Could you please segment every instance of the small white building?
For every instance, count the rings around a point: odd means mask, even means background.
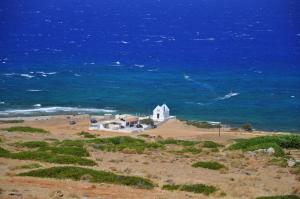
[[[121,115],[123,116],[118,116],[118,118],[117,119],[101,121],[100,122],[92,123],[91,124],[89,128],[89,130],[100,130],[107,131],[126,132],[139,132],[144,130],[147,126],[140,125],[139,122],[139,118],[134,116],[126,115]]]
[[[153,114],[152,119],[155,121],[161,122],[169,119],[170,115],[169,114],[170,111],[167,105],[165,104],[164,104],[161,106],[158,105],[153,111]]]

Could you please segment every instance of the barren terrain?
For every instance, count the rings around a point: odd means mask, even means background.
[[[43,117],[27,119],[22,124],[6,123],[0,123],[0,146],[6,150],[16,153],[27,149],[16,144],[31,141],[43,141],[51,143],[55,140],[89,140],[78,134],[83,131],[95,135],[98,139],[117,136],[129,136],[144,140],[148,143],[153,143],[170,138],[175,139],[197,141],[213,141],[223,146],[210,148],[200,144],[195,146],[199,151],[183,151],[190,148],[183,145],[173,144],[167,144],[162,148],[148,149],[138,153],[132,150],[108,151],[99,149],[90,145],[83,145],[90,155],[86,158],[94,161],[96,165],[92,166],[84,165],[75,165],[79,167],[90,168],[94,170],[108,171],[120,175],[141,177],[151,180],[156,186],[152,189],[145,189],[128,186],[106,183],[97,183],[82,179],[76,181],[68,179],[40,178],[36,177],[18,176],[18,174],[37,169],[21,167],[28,164],[39,163],[41,169],[59,166],[69,166],[65,164],[61,164],[32,160],[24,160],[0,157],[0,198],[84,198],[205,198],[255,198],[261,196],[300,194],[300,184],[299,177],[289,168],[270,163],[274,155],[245,152],[238,150],[228,150],[227,147],[235,142],[234,139],[246,139],[264,135],[267,132],[256,132],[252,133],[227,129],[222,129],[220,137],[217,129],[202,129],[187,125],[179,120],[171,120],[162,126],[144,133],[151,136],[141,136],[133,134],[88,131],[89,117],[84,115],[82,116],[63,116]],[[177,190],[173,191],[162,189],[164,184],[204,184],[216,187],[217,191],[208,195]],[[39,133],[9,132],[3,129],[13,126],[27,126],[46,129],[49,133]],[[215,170],[191,166],[197,161],[211,161],[218,162],[225,166],[223,169]],[[299,150],[293,149],[285,149],[285,153],[299,160],[300,156]],[[76,125],[69,125],[69,119],[76,120]]]

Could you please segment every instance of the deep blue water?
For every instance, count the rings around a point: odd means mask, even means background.
[[[173,115],[187,119],[222,121],[227,124],[238,125],[249,122],[259,129],[271,130],[300,131],[300,2],[296,0],[237,1],[213,0],[118,0],[85,1],[81,0],[52,0],[48,1],[28,0],[1,0],[0,8],[0,117],[21,115],[63,113],[70,112],[88,112],[101,114],[111,111],[142,114],[149,114],[157,104],[167,103]]]

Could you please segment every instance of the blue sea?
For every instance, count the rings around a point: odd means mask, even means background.
[[[217,0],[100,0],[51,0],[47,1],[33,0],[0,0],[0,117],[80,113],[100,114],[109,113],[129,113],[143,115],[151,114],[154,107],[165,102],[171,110],[171,114],[183,119],[218,121],[234,126],[238,126],[244,123],[250,123],[257,129],[266,130],[300,132],[300,0],[233,1]]]

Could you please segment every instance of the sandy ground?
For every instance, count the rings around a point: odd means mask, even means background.
[[[104,184],[95,184],[87,182],[66,180],[45,179],[26,177],[17,177],[16,173],[27,171],[13,169],[17,166],[35,162],[0,158],[0,198],[100,198],[155,198],[159,199],[168,198],[252,198],[259,196],[285,194],[300,194],[300,183],[289,169],[267,164],[272,157],[265,155],[258,155],[254,156],[235,151],[222,150],[216,153],[206,149],[200,154],[179,155],[173,152],[177,146],[169,146],[165,151],[153,151],[143,154],[132,154],[105,152],[94,149],[89,149],[92,159],[97,161],[98,165],[92,169],[110,171],[124,175],[133,175],[148,178],[160,186],[170,183],[183,184],[201,183],[217,186],[220,190],[208,197],[203,195],[177,191],[163,191],[159,187],[152,190],[137,189],[124,186]],[[61,116],[30,118],[22,124],[0,124],[0,128],[12,126],[31,126],[49,130],[51,134],[32,134],[0,132],[0,136],[3,141],[1,145],[8,149],[10,143],[35,140],[60,139],[83,139],[77,134],[82,131],[88,131],[89,116],[82,116]],[[170,120],[161,127],[145,132],[149,135],[193,140],[212,140],[226,145],[232,143],[235,138],[247,138],[262,135],[267,132],[244,133],[222,128],[220,137],[217,129],[201,129],[186,125],[182,122],[177,120]],[[229,169],[218,171],[191,167],[192,163],[203,160],[214,160],[223,164]],[[137,136],[131,134],[89,131],[101,137],[116,136],[120,135]],[[44,167],[58,166],[54,164],[38,162]],[[69,125],[69,120],[76,120],[76,125]],[[295,156],[300,157],[299,151],[292,151]],[[226,196],[220,197],[221,192],[225,192]]]

